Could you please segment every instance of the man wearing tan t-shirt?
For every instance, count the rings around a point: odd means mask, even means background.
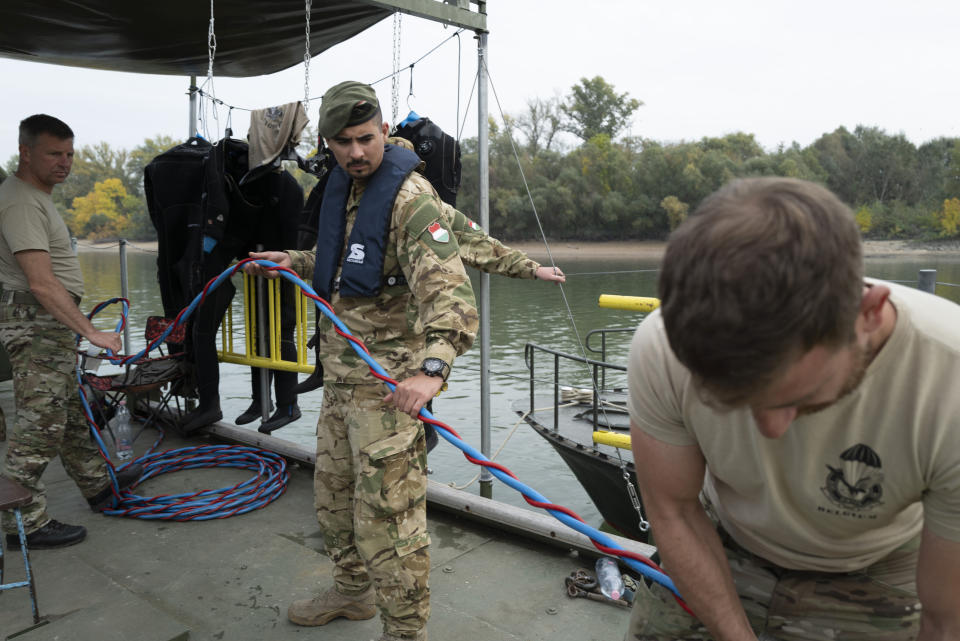
[[[63,121],[40,113],[19,123],[19,161],[17,171],[0,185],[0,339],[11,360],[17,418],[10,433],[3,474],[23,486],[33,498],[21,511],[29,549],[56,548],[79,543],[86,535],[85,527],[58,522],[47,515],[46,489],[40,478],[50,460],[59,455],[66,471],[95,511],[107,509],[115,503],[106,465],[92,437],[80,405],[75,374],[75,333],[84,336],[91,344],[120,353],[120,334],[97,330],[77,306],[83,294],[83,279],[78,260],[72,250],[69,232],[50,196],[54,186],[66,180],[73,162],[73,132]],[[141,474],[142,468],[135,463],[116,473],[121,488],[131,485]],[[20,545],[12,515],[4,512],[3,523],[7,544],[16,548]]]
[[[960,370],[960,307],[944,299],[893,284],[863,279],[861,239],[851,211],[826,189],[812,183],[782,178],[736,180],[713,195],[670,237],[660,279],[661,309],[647,317],[634,335],[628,370],[632,444],[642,496],[664,566],[696,618],[683,611],[660,585],[638,592],[626,640],[731,639],[918,641],[960,639],[960,396],[954,392]]]

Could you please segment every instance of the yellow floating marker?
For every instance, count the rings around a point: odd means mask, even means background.
[[[612,295],[604,294],[599,296],[598,305],[602,308],[618,309],[646,313],[650,313],[659,307],[660,303],[659,299],[650,297],[643,297],[619,295]]]
[[[613,431],[593,431],[593,443],[606,445],[628,450],[631,450],[631,438],[629,434],[622,434]]]

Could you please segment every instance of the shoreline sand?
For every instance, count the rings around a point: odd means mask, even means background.
[[[557,261],[581,258],[613,258],[620,259],[657,260],[662,257],[666,243],[661,241],[620,241],[598,242],[556,241],[549,244],[549,253],[543,242],[526,242],[506,243],[511,247],[525,252],[534,259],[544,263],[550,255]],[[927,242],[903,240],[865,240],[864,245],[864,255],[869,258],[904,256],[960,255],[960,241]],[[119,241],[97,242],[78,240],[78,252],[117,250]],[[158,251],[156,241],[127,241],[128,251],[154,253]]]

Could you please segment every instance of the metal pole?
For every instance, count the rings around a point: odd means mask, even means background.
[[[268,352],[267,342],[268,314],[266,307],[266,300],[267,296],[265,279],[257,275],[256,279],[257,321],[257,351],[259,356],[266,356]],[[259,378],[260,402],[262,422],[267,422],[273,409],[270,388],[270,370],[266,368],[259,368]],[[262,244],[257,244],[256,249],[259,253],[264,251]]]
[[[931,293],[935,293],[936,279],[936,269],[919,269],[918,285],[918,289]]]
[[[121,294],[122,298],[129,300],[128,276],[127,259],[127,253],[126,251],[127,243],[126,239],[120,239],[119,244],[120,271],[121,285]],[[125,323],[123,331],[124,345],[124,354],[131,354],[131,348],[129,323]],[[129,370],[129,363],[126,368]]]
[[[479,187],[479,211],[482,227],[489,231],[489,217],[488,86],[486,67],[487,43],[488,34],[478,33],[478,143]],[[490,400],[490,303],[489,274],[481,271],[480,278],[479,312],[480,316],[481,400],[481,452],[489,458],[491,449]],[[480,495],[492,499],[493,476],[485,466],[481,471],[480,484]]]
[[[196,124],[197,122],[197,95],[196,76],[190,75],[189,98],[189,112],[188,135],[190,137],[195,137],[197,132]]]

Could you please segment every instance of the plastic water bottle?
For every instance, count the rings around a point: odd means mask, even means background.
[[[130,419],[130,415],[123,401],[118,406],[113,421],[112,427],[116,448],[116,458],[121,461],[126,461],[133,458],[133,434]]]
[[[619,600],[624,592],[624,585],[620,571],[617,562],[613,559],[609,557],[602,557],[597,559],[595,570],[601,593],[610,599]]]

